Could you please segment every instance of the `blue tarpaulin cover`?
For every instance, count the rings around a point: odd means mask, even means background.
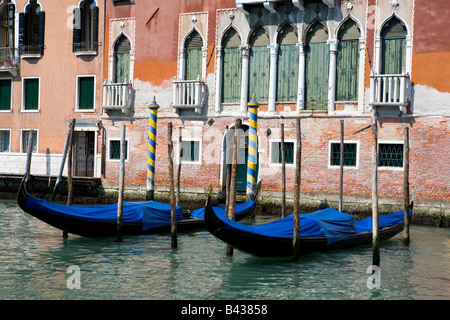
[[[368,231],[372,230],[372,221],[371,217],[355,222],[354,217],[331,208],[328,208],[311,213],[300,215],[300,237],[326,237],[328,245],[360,232]],[[223,216],[219,217],[226,223],[223,227],[225,229],[232,229],[253,234],[277,238],[293,237],[294,225],[294,216],[290,215],[285,218],[264,224],[258,225],[244,225]],[[403,211],[379,217],[379,227],[388,226],[403,222]]]
[[[236,204],[235,209],[235,215],[239,215],[241,213],[246,212],[251,209],[255,206],[255,202],[251,200],[248,201],[244,203]],[[196,218],[204,218],[205,207],[194,210],[191,214],[191,217]],[[214,206],[213,208],[216,215],[223,217],[225,217],[225,206]]]
[[[52,203],[42,199],[28,196],[25,206],[43,211],[49,212],[56,215],[90,221],[113,222],[117,222],[117,203],[108,205],[90,206],[70,206]],[[123,202],[123,223],[142,223],[142,231],[171,224],[171,210],[170,205],[153,201],[141,201],[139,202]],[[182,207],[178,206],[176,208],[177,221],[182,221]]]

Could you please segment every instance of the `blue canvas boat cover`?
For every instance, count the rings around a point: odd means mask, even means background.
[[[31,208],[47,212],[56,215],[83,220],[102,222],[117,222],[117,203],[108,205],[90,206],[70,206],[52,203],[42,199],[28,196],[25,206]],[[153,201],[142,201],[138,202],[123,202],[123,223],[142,223],[142,229],[143,231],[171,224],[171,210],[170,205]],[[182,207],[177,206],[176,211],[177,221],[182,221]]]
[[[379,216],[378,218],[378,222],[379,228],[390,226],[401,223],[404,221],[404,211],[402,210],[397,212]],[[371,231],[372,229],[372,217],[370,216],[355,223],[356,227],[356,232],[358,233],[362,232]],[[410,219],[412,216],[412,211],[410,208],[409,213]]]
[[[300,215],[300,237],[326,237],[328,245],[352,235],[356,233],[354,217],[331,208],[327,208],[312,213]],[[237,230],[263,236],[284,238],[287,237],[293,237],[294,227],[294,216],[290,215],[282,219],[269,223],[258,225],[244,225],[224,217],[220,217],[226,223],[223,228]]]
[[[246,212],[254,208],[255,204],[254,200],[250,200],[244,203],[236,204],[235,209],[235,215],[239,215],[241,213]],[[191,214],[191,217],[196,218],[204,218],[204,216],[205,208],[203,207],[193,211]],[[216,215],[223,217],[225,217],[225,206],[214,206],[213,208]]]

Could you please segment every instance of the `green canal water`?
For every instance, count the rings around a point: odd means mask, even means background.
[[[254,257],[235,250],[232,258],[225,255],[225,244],[211,235],[206,230],[178,234],[178,250],[171,250],[171,234],[166,234],[125,237],[122,243],[116,242],[114,238],[89,239],[71,235],[66,240],[61,237],[61,232],[26,214],[12,201],[0,199],[0,300],[101,300],[107,299],[132,300],[314,300],[320,299],[335,300],[450,300],[450,228],[443,228],[411,225],[411,246],[403,246],[401,235],[381,244],[381,266],[376,281],[368,281],[372,274],[367,272],[371,264],[372,256],[370,246],[326,253],[316,253],[301,257],[298,263],[285,260]],[[257,216],[253,222],[247,219],[246,223],[264,223],[277,217]]]

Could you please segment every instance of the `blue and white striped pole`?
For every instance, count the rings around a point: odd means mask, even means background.
[[[157,112],[160,106],[156,103],[155,96],[153,100],[148,107],[150,110],[149,126],[148,143],[148,152],[147,175],[147,183],[146,200],[154,200],[154,191],[155,169],[156,142],[157,124]]]
[[[257,176],[256,172],[257,164],[257,120],[259,104],[253,95],[253,98],[248,105],[249,113],[249,131],[248,154],[247,177],[247,198],[251,197],[255,193],[256,189]]]

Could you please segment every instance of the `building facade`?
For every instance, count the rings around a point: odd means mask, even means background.
[[[98,142],[101,138],[100,122],[103,73],[103,4],[97,1],[1,0],[0,6],[0,173],[5,174],[24,174],[30,130],[35,130],[31,174],[54,176],[58,175],[70,120],[76,119],[73,175],[91,177],[100,175],[101,155]],[[67,166],[64,171],[67,175]]]
[[[174,162],[181,161],[181,186],[183,192],[202,195],[211,184],[215,193],[221,193],[225,187],[229,157],[227,150],[236,119],[242,119],[237,190],[245,193],[247,186],[247,167],[251,124],[248,105],[253,97],[259,102],[254,176],[262,185],[261,195],[266,198],[281,197],[281,164],[280,145],[282,124],[285,135],[287,191],[293,193],[296,165],[296,120],[301,117],[301,192],[304,197],[333,199],[339,192],[339,177],[341,120],[344,122],[344,195],[355,200],[371,198],[372,151],[371,117],[374,110],[378,117],[378,187],[380,199],[402,199],[404,156],[403,129],[408,126],[410,135],[410,183],[421,203],[447,206],[450,199],[449,125],[450,95],[449,65],[450,45],[446,0],[400,0],[291,0],[149,1],[115,0],[94,3],[98,8],[98,46],[84,45],[86,32],[77,32],[86,22],[84,2],[74,2],[74,10],[59,8],[59,16],[50,19],[52,7],[46,8],[43,0],[46,21],[44,53],[33,60],[24,59],[19,50],[16,54],[21,72],[15,75],[8,69],[0,77],[12,79],[12,107],[0,114],[0,130],[11,129],[11,149],[0,154],[3,158],[20,152],[18,128],[37,127],[44,143],[38,144],[38,154],[44,155],[48,146],[51,154],[61,152],[68,119],[75,117],[86,122],[83,131],[94,132],[95,147],[94,176],[101,176],[105,185],[114,185],[118,182],[120,127],[127,126],[126,181],[128,188],[148,189],[150,103],[155,99],[158,104],[154,170],[155,191],[169,189],[167,139],[169,122],[173,124]],[[62,88],[53,91],[61,100],[40,101],[39,113],[22,111],[23,83],[28,83],[27,78],[39,75],[44,86],[44,75],[55,76],[48,68],[64,67],[64,79],[52,84]],[[95,77],[95,105],[90,112],[81,111],[76,98],[77,85],[83,88],[85,75]],[[1,2],[15,4],[15,46],[20,47],[20,12],[26,12],[25,1],[18,6],[13,0]],[[73,42],[56,61],[50,59],[51,52],[60,53],[62,36]],[[96,51],[96,55],[80,56],[72,52],[77,49]],[[48,28],[49,24],[72,25],[72,29]],[[61,132],[53,144],[56,127]],[[44,107],[51,113],[44,121]],[[61,32],[65,35],[55,36],[48,32]],[[37,14],[34,21],[44,19]]]

